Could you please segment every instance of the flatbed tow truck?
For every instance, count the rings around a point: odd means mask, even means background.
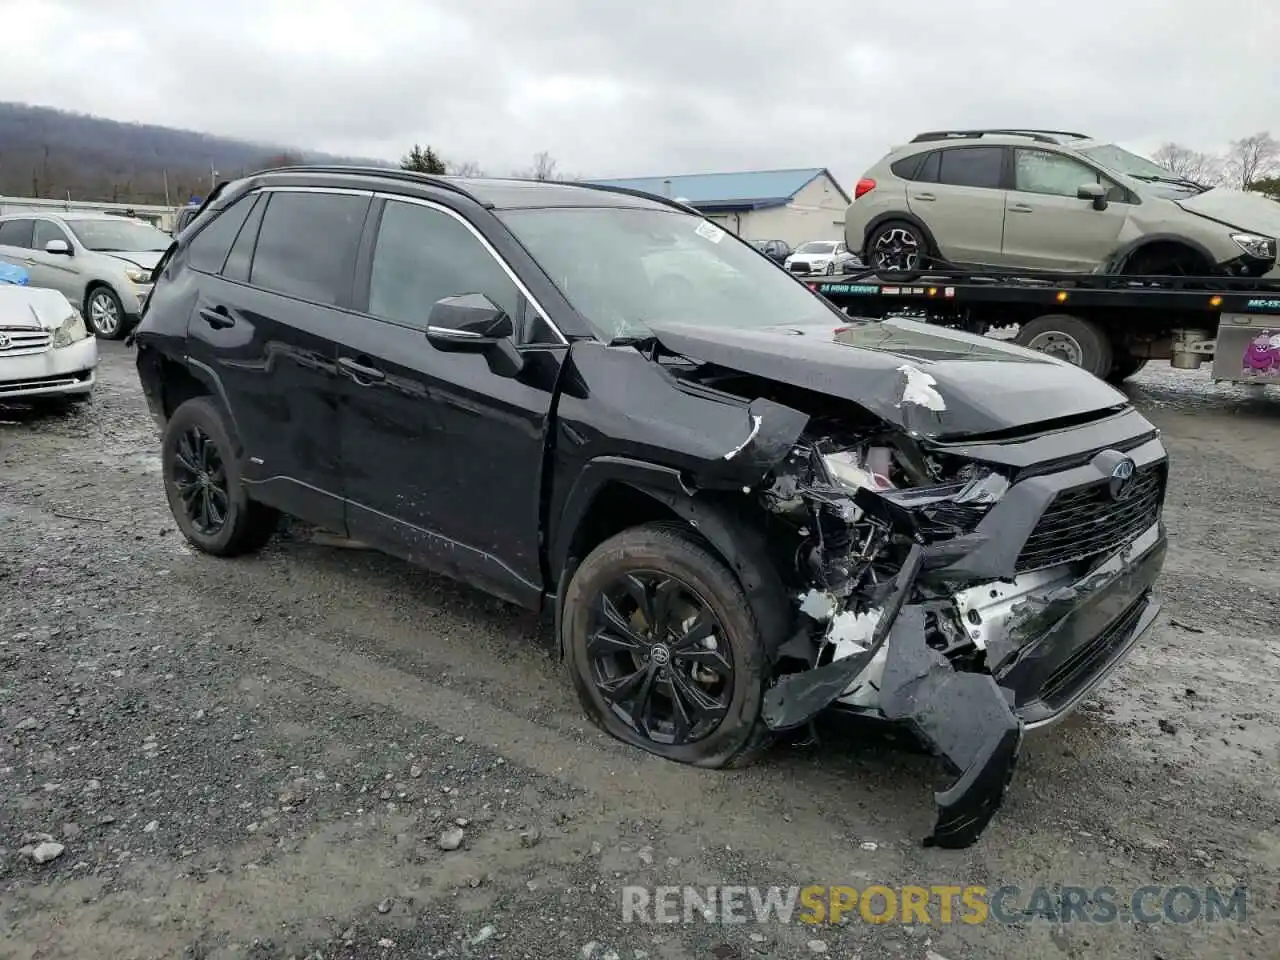
[[[1211,360],[1213,380],[1255,384],[1280,384],[1280,280],[1226,277],[1142,277],[1102,274],[1014,273],[931,270],[908,283],[885,281],[865,269],[841,276],[804,279],[808,286],[850,316],[877,317],[905,315],[979,334],[1017,324],[1015,343],[1061,357],[1115,384],[1135,374],[1149,359],[1168,359],[1176,369],[1196,369]]]

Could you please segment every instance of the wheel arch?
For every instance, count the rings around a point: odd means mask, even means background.
[[[1202,259],[1209,273],[1215,272],[1217,268],[1217,260],[1208,248],[1198,241],[1177,233],[1156,233],[1141,236],[1123,245],[1109,256],[1104,264],[1103,273],[1114,275],[1122,274],[1135,255],[1156,246],[1181,247],[1191,251]]]
[[[621,457],[604,457],[591,461],[579,475],[566,500],[548,557],[550,580],[557,584],[554,615],[557,643],[563,656],[562,614],[566,588],[581,560],[598,544],[625,529],[645,523],[672,521],[694,532],[738,577],[770,654],[787,639],[792,620],[786,589],[758,522],[747,512],[745,500],[735,506],[728,495],[721,497],[691,491],[678,471],[663,466]]]

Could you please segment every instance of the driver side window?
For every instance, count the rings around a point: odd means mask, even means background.
[[[452,216],[434,208],[418,204],[388,200],[382,216],[372,260],[368,299],[369,314],[425,331],[432,305],[441,299],[475,293],[485,295],[518,323],[522,298],[515,284],[496,260],[467,227]]]
[[[1107,198],[1114,202],[1123,202],[1126,194],[1123,188],[1098,173],[1090,167],[1070,157],[1048,151],[1018,148],[1015,152],[1015,190],[1046,195],[1076,198],[1079,187],[1087,184],[1100,183],[1108,189]]]

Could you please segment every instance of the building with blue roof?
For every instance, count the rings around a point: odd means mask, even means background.
[[[594,180],[589,182],[641,190],[687,203],[728,229],[748,240],[783,240],[794,246],[809,240],[837,240],[843,238],[844,213],[852,200],[826,168],[798,168],[778,170]]]

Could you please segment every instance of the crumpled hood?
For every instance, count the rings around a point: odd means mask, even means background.
[[[125,262],[131,265],[150,270],[155,267],[164,251],[132,251],[128,252],[119,251],[115,252],[101,252],[102,254]]]
[[[1244,231],[1249,231],[1273,238],[1280,237],[1280,203],[1260,194],[1224,188],[1214,188],[1202,194],[1173,201],[1187,211],[1216,220]]]
[[[925,437],[964,437],[1026,427],[1045,421],[1117,408],[1129,403],[1124,394],[1081,369],[1045,355],[988,338],[896,318],[879,322],[852,320],[842,328],[834,317],[833,324],[798,327],[737,328],[655,322],[647,324],[663,347],[672,352],[727,369],[798,386],[857,403],[884,420]]]
[[[53,331],[70,316],[74,308],[62,293],[52,289],[4,284],[0,284],[0,328],[44,330]]]

